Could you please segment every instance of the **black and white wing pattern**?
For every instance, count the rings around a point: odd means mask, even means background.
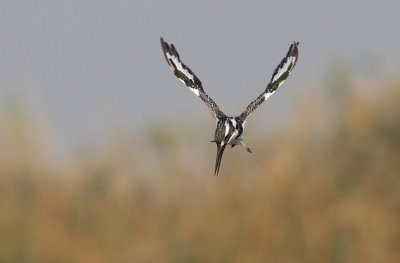
[[[244,120],[248,117],[251,112],[252,112],[273,94],[276,90],[288,77],[295,66],[298,58],[298,48],[299,42],[294,42],[290,46],[288,51],[286,55],[274,71],[271,79],[264,92],[258,96],[255,100],[250,103],[246,109],[240,116],[241,119]]]
[[[202,86],[202,84],[198,77],[184,64],[180,61],[179,55],[173,44],[170,45],[163,40],[163,38],[160,38],[161,45],[166,59],[169,65],[173,71],[176,77],[180,80],[197,96],[204,102],[205,102],[208,107],[216,118],[219,119],[224,115],[219,109],[217,105],[205,92]]]

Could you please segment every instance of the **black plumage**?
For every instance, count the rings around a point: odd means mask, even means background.
[[[244,145],[242,141],[245,124],[246,120],[251,112],[252,112],[273,94],[280,85],[285,81],[292,71],[296,64],[298,57],[298,42],[292,42],[286,55],[275,69],[272,75],[271,79],[266,88],[257,98],[248,105],[242,114],[236,117],[228,117],[221,111],[217,105],[206,93],[199,78],[184,64],[180,60],[178,52],[173,44],[170,45],[160,38],[162,48],[165,57],[169,65],[177,78],[181,81],[206,104],[213,114],[217,121],[214,139],[212,142],[215,142],[217,146],[217,152],[215,168],[215,175],[218,175],[223,153],[227,145],[235,146],[236,145],[242,145],[251,153],[251,149]]]

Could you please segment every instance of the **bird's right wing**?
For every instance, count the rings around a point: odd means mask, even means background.
[[[173,71],[176,77],[181,81],[197,96],[206,104],[213,114],[217,120],[224,115],[219,109],[217,105],[205,92],[202,86],[202,84],[198,77],[184,64],[180,61],[179,55],[173,44],[170,45],[163,40],[163,38],[160,38],[161,45],[166,59],[169,65]]]
[[[271,79],[264,92],[258,96],[255,100],[250,103],[246,109],[240,116],[241,119],[244,120],[248,117],[251,112],[252,112],[273,94],[278,87],[286,80],[295,66],[298,58],[298,48],[299,42],[294,42],[290,46],[288,51],[286,55],[274,71]]]

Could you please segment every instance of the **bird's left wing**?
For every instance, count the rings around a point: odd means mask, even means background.
[[[264,92],[258,96],[255,100],[250,103],[246,109],[240,116],[241,120],[245,120],[249,115],[253,111],[273,94],[278,87],[286,80],[295,66],[298,59],[298,48],[299,42],[293,42],[290,46],[288,51],[286,55],[274,71],[271,79]]]
[[[184,64],[180,61],[179,55],[173,44],[170,45],[163,40],[163,38],[160,38],[161,45],[166,59],[169,65],[173,71],[176,77],[181,81],[197,96],[206,104],[216,118],[219,119],[224,115],[219,109],[217,105],[205,92],[202,86],[202,84],[198,77]]]

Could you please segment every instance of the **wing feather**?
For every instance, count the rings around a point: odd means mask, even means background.
[[[178,52],[173,44],[170,45],[161,38],[160,40],[164,55],[167,62],[173,71],[176,77],[181,81],[197,96],[206,104],[216,118],[219,119],[224,115],[219,109],[217,105],[205,92],[203,88],[200,80],[191,70],[191,69],[181,62]]]
[[[299,42],[293,42],[290,46],[288,51],[286,55],[275,69],[272,75],[271,79],[264,92],[258,96],[255,100],[250,103],[245,110],[240,116],[244,121],[249,115],[252,112],[273,94],[276,90],[288,77],[292,71],[295,66],[298,59],[298,48]]]

